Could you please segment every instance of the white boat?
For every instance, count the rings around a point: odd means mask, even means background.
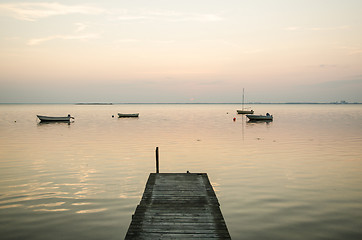
[[[248,110],[244,108],[244,87],[243,89],[243,95],[242,104],[242,108],[241,110],[237,110],[237,113],[240,114],[252,114],[255,112],[252,110]]]
[[[271,115],[268,113],[265,114],[267,115],[246,115],[249,119],[251,121],[272,121],[273,119],[273,115]]]
[[[237,110],[237,113],[240,114],[252,114],[255,112],[252,110],[248,110],[242,109],[244,110]]]
[[[56,117],[46,116],[38,115],[36,116],[40,119],[39,120],[44,122],[51,121],[66,122],[70,122],[71,119],[74,119],[74,117],[72,117],[69,113],[68,116],[64,117]]]
[[[139,117],[139,113],[118,113],[119,118],[126,117]]]

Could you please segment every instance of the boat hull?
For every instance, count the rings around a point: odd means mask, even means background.
[[[118,113],[118,117],[121,118],[135,117],[139,117],[139,113]]]
[[[72,119],[74,118],[70,116],[62,117],[55,117],[47,116],[37,115],[37,117],[38,117],[40,121],[45,122],[70,122],[71,118]]]
[[[240,114],[252,114],[255,112],[252,110],[237,110],[237,113]]]
[[[269,115],[245,115],[250,119],[248,120],[255,121],[271,121],[273,120],[273,116],[271,115],[267,116]]]

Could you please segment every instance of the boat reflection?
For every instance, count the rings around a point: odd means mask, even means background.
[[[53,125],[57,124],[62,125],[71,125],[72,122],[60,121],[41,121],[37,124],[38,126]]]
[[[250,124],[261,124],[265,123],[269,125],[269,124],[273,122],[273,120],[248,120],[247,123]]]

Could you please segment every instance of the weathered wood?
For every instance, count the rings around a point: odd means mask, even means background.
[[[231,239],[225,222],[219,207],[219,203],[217,198],[206,173],[151,173],[147,182],[140,204],[137,206],[127,233],[125,239],[222,239]]]

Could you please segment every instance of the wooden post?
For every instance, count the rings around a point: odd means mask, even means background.
[[[156,147],[156,173],[159,173],[159,156],[158,147]]]

